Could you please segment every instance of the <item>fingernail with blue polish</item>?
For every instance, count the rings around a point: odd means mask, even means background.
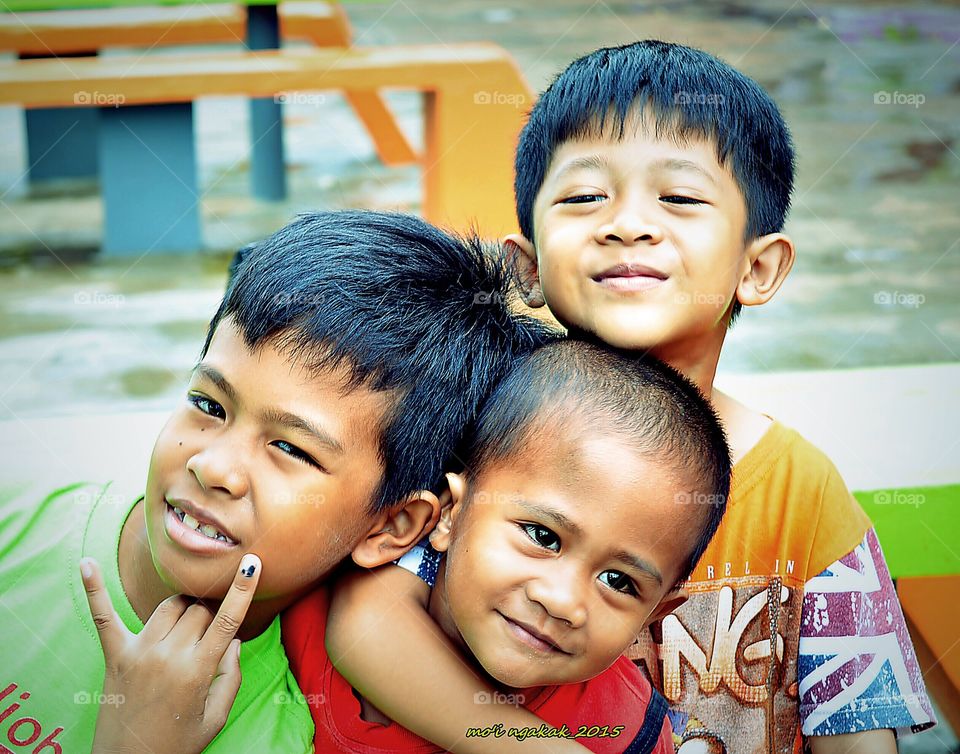
[[[240,564],[240,573],[247,578],[251,578],[255,573],[260,564],[260,559],[255,554],[249,553],[244,555]]]

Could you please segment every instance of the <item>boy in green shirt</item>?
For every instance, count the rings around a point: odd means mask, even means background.
[[[452,238],[414,217],[346,211],[302,216],[249,253],[214,317],[184,400],[156,439],[147,479],[101,485],[73,484],[44,493],[20,485],[0,508],[0,609],[5,621],[0,683],[0,733],[15,749],[41,753],[159,749],[181,751],[225,722],[208,751],[294,752],[310,750],[313,728],[280,644],[279,611],[323,582],[346,557],[368,568],[395,559],[420,539],[439,517],[437,490],[460,432],[510,360],[542,340],[541,326],[513,317],[502,300],[475,305],[476,293],[505,285],[505,273],[487,260],[478,244]],[[161,673],[210,690],[204,706],[176,715],[176,698],[151,699],[150,683]],[[90,599],[88,606],[76,565],[80,562]],[[239,657],[233,634],[245,642]]]

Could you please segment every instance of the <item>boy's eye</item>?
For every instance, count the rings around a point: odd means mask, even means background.
[[[623,593],[636,596],[638,592],[631,578],[621,572],[612,570],[608,570],[601,573],[599,577],[600,581],[615,590]]]
[[[203,413],[213,417],[221,419],[225,418],[225,411],[221,405],[215,401],[200,394],[192,393],[188,395],[188,401]]]
[[[325,469],[311,456],[297,447],[286,441],[278,440],[271,443],[283,452],[301,462],[321,470]]]
[[[605,197],[600,194],[580,194],[565,198],[560,201],[561,204],[584,204],[602,201]]]
[[[525,523],[520,525],[528,537],[541,547],[558,552],[560,548],[560,541],[558,536],[548,528],[537,524]]]
[[[661,201],[672,204],[685,205],[696,205],[703,204],[703,201],[689,196],[673,195],[659,197]]]

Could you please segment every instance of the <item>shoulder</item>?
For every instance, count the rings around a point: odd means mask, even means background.
[[[325,587],[321,587],[302,597],[285,610],[281,615],[281,639],[295,677],[303,684],[304,680],[314,674],[321,674],[327,660],[325,645],[325,633],[329,603],[329,590]]]
[[[5,484],[0,489],[0,554],[11,548],[25,545],[31,536],[53,536],[58,539],[84,529],[94,507],[111,490],[112,484],[80,482],[61,483],[53,486],[47,481],[33,483]]]
[[[862,539],[870,523],[865,513],[849,491],[835,465],[821,450],[794,430],[774,420],[761,438],[734,466],[729,503],[718,532],[697,568],[694,580],[712,581],[718,569],[731,562],[733,571],[748,557],[752,574],[759,574],[763,569],[779,574],[797,586],[852,550]]]

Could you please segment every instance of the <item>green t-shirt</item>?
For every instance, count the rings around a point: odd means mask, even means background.
[[[78,566],[81,556],[94,557],[100,565],[116,612],[131,631],[138,632],[144,628],[125,595],[119,578],[118,547],[121,527],[143,491],[117,482],[105,485],[75,484],[49,492],[35,489],[4,490],[0,499],[0,625],[3,631],[0,652],[0,740],[14,750],[49,754],[90,752],[99,703],[112,703],[102,694],[105,666],[96,629],[90,616]],[[262,635],[242,645],[241,654],[242,685],[225,726],[206,752],[280,752],[286,754],[312,751],[314,724],[292,675],[280,639],[280,622],[278,617]]]

